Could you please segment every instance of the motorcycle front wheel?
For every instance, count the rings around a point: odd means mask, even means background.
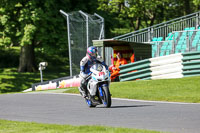
[[[102,98],[101,98],[103,103],[105,107],[109,108],[111,105],[111,96],[108,86],[104,86],[102,87],[102,91],[103,95]]]

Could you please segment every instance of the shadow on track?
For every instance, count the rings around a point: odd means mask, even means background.
[[[156,105],[125,105],[123,106],[112,106],[109,108],[134,108],[143,107],[154,106]],[[106,108],[104,107],[95,107],[98,108]]]

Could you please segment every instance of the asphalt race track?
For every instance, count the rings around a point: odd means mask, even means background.
[[[4,94],[0,95],[0,119],[14,120],[21,121],[32,121],[42,123],[71,124],[69,125],[103,125],[117,127],[122,127],[144,129],[173,132],[180,133],[200,133],[200,104],[189,104],[156,102],[140,101],[128,100],[112,99],[112,108],[104,108],[103,106],[99,106],[96,108],[88,108],[83,98],[77,95],[62,94],[48,93],[25,93],[23,94]]]

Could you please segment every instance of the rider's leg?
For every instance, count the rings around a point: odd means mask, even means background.
[[[81,78],[81,81],[80,85],[79,90],[84,98],[86,97],[86,93],[87,85],[87,81],[83,78],[82,80]]]

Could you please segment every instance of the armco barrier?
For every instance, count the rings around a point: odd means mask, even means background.
[[[147,78],[151,76],[151,72],[150,68],[145,68],[147,69],[137,70],[137,71],[124,74],[121,74],[120,77],[120,81],[124,81],[133,80]]]
[[[120,73],[121,74],[126,73],[131,71],[145,69],[145,68],[149,68],[150,60],[148,59],[144,59],[146,60],[142,60],[134,63],[130,63],[125,65],[120,66],[120,70],[121,68]]]
[[[134,63],[130,63],[119,67],[120,69],[120,81],[126,81],[140,79],[144,80],[149,79],[163,79],[176,78],[180,78],[188,76],[193,76],[200,75],[200,52],[192,52],[188,53],[185,53],[181,54],[181,53],[170,55],[160,57],[152,58],[140,61]]]
[[[189,53],[183,53],[183,73],[184,77],[195,76],[200,75],[200,52],[191,52]]]

